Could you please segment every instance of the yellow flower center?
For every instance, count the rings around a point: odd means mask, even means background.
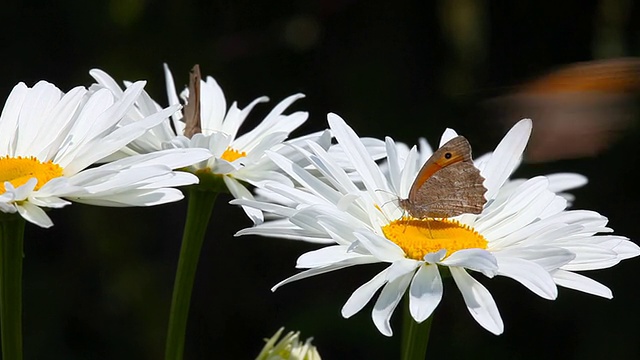
[[[242,152],[234,149],[230,147],[228,147],[222,155],[220,158],[229,162],[232,162],[247,155],[246,152]]]
[[[385,237],[393,242],[402,248],[408,258],[418,260],[422,260],[426,254],[436,252],[446,249],[446,257],[459,250],[474,248],[486,249],[488,243],[483,236],[468,226],[462,224],[455,220],[445,219],[417,219],[408,217],[404,217],[393,221],[382,228]]]
[[[35,190],[37,190],[52,179],[63,175],[63,169],[59,166],[51,161],[43,163],[38,160],[34,157],[10,157],[0,157],[0,195],[6,191],[4,182],[8,181],[15,187],[23,185],[31,178],[37,178],[37,183]]]

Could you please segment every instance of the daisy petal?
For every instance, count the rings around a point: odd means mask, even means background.
[[[358,257],[345,260],[323,267],[310,269],[297,274],[290,277],[280,282],[271,288],[271,291],[274,291],[281,286],[291,282],[314,276],[345,268],[350,267],[356,265],[366,264],[376,262],[373,258]]]
[[[640,246],[634,243],[623,237],[620,237],[620,243],[612,249],[618,254],[618,255],[621,260],[632,258],[640,255]]]
[[[371,299],[381,286],[382,287],[386,282],[386,269],[375,276],[375,277],[355,290],[342,308],[341,313],[344,318],[349,318],[361,310]]]
[[[253,196],[249,190],[248,190],[241,184],[236,180],[230,177],[223,177],[224,182],[227,187],[231,193],[235,198],[253,200]],[[241,207],[253,222],[255,224],[261,224],[264,220],[262,211],[256,209],[248,206]]]
[[[26,220],[41,227],[46,228],[53,226],[53,222],[51,220],[41,208],[32,204],[28,202],[25,202],[17,206],[18,213]]]
[[[451,274],[463,297],[469,311],[476,321],[483,327],[495,335],[501,334],[504,330],[504,325],[495,302],[486,288],[470,276],[464,269],[452,267],[450,268]]]
[[[571,173],[559,173],[555,174],[546,175],[549,180],[549,190],[556,193],[565,191],[573,189],[584,186],[588,183],[588,179],[584,176],[579,174]]]
[[[386,182],[378,166],[373,161],[353,130],[338,116],[334,114],[328,114],[328,120],[329,124],[334,134],[343,147],[347,156],[354,165],[357,172],[362,176],[367,189],[386,189]]]
[[[546,299],[553,300],[557,297],[557,288],[549,272],[539,265],[531,261],[517,258],[501,258],[499,261],[499,275],[507,276],[517,281],[539,296]]]
[[[562,270],[558,270],[552,273],[555,282],[560,286],[576,290],[609,299],[613,298],[611,290],[598,282],[582,275]]]
[[[348,251],[348,246],[339,245],[327,247],[306,253],[300,256],[297,261],[296,267],[301,268],[313,268],[325,266],[334,263],[349,259],[363,257],[364,255]]]
[[[487,162],[481,175],[486,178],[484,184],[487,189],[486,198],[490,199],[494,198],[500,188],[505,182],[511,174],[519,162],[528,140],[531,133],[532,123],[528,118],[520,121],[515,125],[511,129],[496,148],[491,157]]]
[[[0,116],[0,154],[13,154],[15,143],[15,137],[21,108],[29,92],[29,88],[23,83],[18,83],[12,90],[7,99],[4,107]]]
[[[413,274],[408,274],[390,282],[385,285],[374,306],[372,313],[373,322],[381,333],[386,336],[392,336],[393,334],[390,324],[390,319],[393,312],[399,303],[411,281]]]
[[[497,262],[494,256],[488,251],[480,249],[464,249],[455,252],[440,262],[443,265],[454,267],[462,267],[481,272],[490,277],[494,276],[498,270]]]
[[[436,265],[423,265],[418,270],[412,280],[409,292],[410,300],[409,306],[410,312],[415,321],[419,323],[427,319],[433,312],[442,299],[443,291],[443,284],[440,274]]]

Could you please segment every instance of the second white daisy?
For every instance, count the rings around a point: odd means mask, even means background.
[[[286,157],[300,157],[283,143],[295,129],[305,122],[308,116],[308,112],[296,111],[290,114],[283,113],[296,101],[304,97],[304,94],[294,94],[281,101],[271,111],[257,126],[243,134],[239,134],[240,128],[252,110],[258,103],[267,102],[267,97],[259,97],[241,110],[235,101],[227,109],[227,101],[221,88],[213,78],[209,76],[200,81],[199,96],[200,132],[185,137],[185,119],[182,111],[176,111],[155,127],[120,151],[119,157],[135,154],[146,153],[168,148],[200,148],[209,150],[214,154],[208,160],[191,165],[186,170],[199,175],[208,174],[222,177],[224,183],[233,196],[240,199],[253,199],[253,195],[243,183],[257,185],[264,181],[277,181],[290,184],[290,180],[265,156],[265,151],[269,150],[283,153]],[[132,122],[138,121],[161,107],[144,92],[128,115]],[[188,106],[189,88],[184,89],[178,97],[172,74],[165,64],[165,73],[169,103],[175,105],[180,103],[180,98]],[[94,88],[107,88],[117,94],[124,92],[106,72],[97,69],[90,72],[97,82]],[[326,148],[329,144],[328,134],[317,133],[289,141],[289,143],[302,143],[309,139],[316,141],[323,139]],[[255,224],[263,221],[262,212],[246,206],[245,211]]]

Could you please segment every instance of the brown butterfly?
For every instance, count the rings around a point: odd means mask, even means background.
[[[399,200],[400,206],[415,218],[446,218],[467,213],[480,214],[486,201],[484,195],[487,190],[483,185],[484,178],[480,175],[480,171],[474,166],[471,157],[471,146],[464,136],[457,136],[446,143],[436,151],[426,162],[418,174],[410,190],[408,198]]]
[[[190,71],[189,91],[187,104],[184,107],[184,118],[185,124],[184,135],[190,139],[194,134],[202,132],[201,125],[200,102],[200,85],[201,77],[199,65],[197,63]]]

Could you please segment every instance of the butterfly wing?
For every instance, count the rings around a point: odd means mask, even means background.
[[[190,72],[189,91],[188,99],[187,103],[184,107],[184,112],[185,126],[184,135],[190,138],[195,134],[202,132],[201,125],[200,102],[200,85],[201,77],[199,65],[197,63]]]
[[[532,118],[535,130],[529,140],[525,154],[525,162],[545,162],[566,159],[593,156],[605,150],[621,137],[629,127],[635,125],[638,111],[636,98],[640,91],[640,58],[624,57],[582,62],[566,65],[554,71],[525,83],[512,92],[488,101],[487,104],[494,114],[490,118],[498,120],[508,129],[524,114]]]
[[[401,200],[400,204],[411,216],[419,218],[430,217],[448,217],[455,216],[465,213],[480,213],[486,201],[483,194],[487,191],[482,184],[484,180],[471,160],[471,148],[469,142],[461,135],[450,140],[437,150],[427,161],[420,171],[411,188],[408,199]]]
[[[433,175],[445,167],[460,162],[471,162],[471,148],[469,142],[462,136],[457,136],[446,143],[433,153],[432,155],[423,166],[417,176],[410,190],[409,196],[408,198],[410,202],[413,202],[420,187]]]
[[[453,164],[441,169],[428,178],[417,191],[413,206],[413,216],[422,218],[426,217],[441,218],[456,216],[466,213],[477,214],[481,212],[486,201],[484,195],[487,190],[483,185],[484,178],[480,175],[480,171],[470,162],[465,161]]]

